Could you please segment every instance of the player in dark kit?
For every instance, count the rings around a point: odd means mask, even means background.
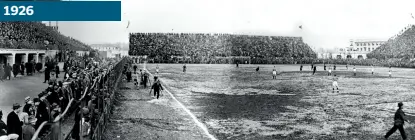
[[[184,64],[183,67],[183,72],[186,72],[186,64]]]
[[[311,70],[313,70],[314,64],[311,64]]]
[[[326,71],[326,65],[324,63],[324,71]]]
[[[237,61],[236,63],[236,67],[239,67],[239,63]]]
[[[313,75],[314,75],[316,71],[316,67],[318,66],[314,66],[313,71]]]
[[[300,66],[300,71],[302,71],[303,67],[302,63]]]
[[[387,134],[383,137],[386,138],[386,139],[397,130],[399,129],[401,135],[403,139],[404,140],[408,139],[407,138],[405,131],[403,126],[405,121],[408,121],[406,122],[411,123],[404,117],[406,117],[405,113],[402,111],[403,105],[403,103],[401,102],[399,103],[398,104],[399,109],[395,112],[394,121],[394,125],[391,129],[391,130],[387,132]]]
[[[257,73],[259,70],[259,65],[256,69]]]
[[[154,90],[154,97],[158,97],[156,98],[158,99],[160,95],[160,91],[164,90],[164,89],[161,84],[160,81],[159,81],[157,76],[154,77],[154,82],[150,90],[150,94],[151,94],[151,90]]]
[[[333,70],[336,70],[336,64],[334,64],[334,66]]]

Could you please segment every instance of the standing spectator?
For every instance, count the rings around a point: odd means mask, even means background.
[[[80,131],[81,125],[80,125],[82,114],[82,110],[81,106],[78,106],[78,108],[76,112],[75,113],[75,121],[72,134],[71,137],[72,135],[72,139],[79,140],[80,140],[80,133],[81,129]]]
[[[36,130],[35,130],[34,126],[36,123],[37,119],[33,117],[29,117],[29,122],[25,123],[25,124],[22,129],[22,139],[25,140],[31,140],[33,136],[34,135]]]
[[[40,62],[36,64],[36,67],[35,67],[38,72],[40,72],[40,71],[42,68],[42,62],[41,64]]]
[[[5,67],[5,72],[4,79],[7,79],[8,77],[8,80],[11,80],[11,74],[12,68],[8,62],[7,65]]]
[[[25,98],[25,104],[23,108],[23,112],[28,113],[29,116],[34,115],[30,110],[32,107],[32,103],[30,99],[31,99],[29,96]]]
[[[132,78],[132,74],[131,69],[128,69],[127,73],[126,74],[127,78],[127,82],[130,82]]]
[[[16,63],[17,64],[13,64],[13,74],[16,79],[17,74],[18,74],[20,69],[20,65]]]
[[[2,111],[0,109],[0,136],[7,136],[7,131],[8,127],[7,126],[3,121],[2,119],[3,115]]]
[[[49,81],[49,83],[53,83],[53,85],[56,85],[57,83],[57,79],[54,72],[49,73],[51,74]]]
[[[83,139],[87,140],[89,135],[91,131],[90,118],[90,113],[89,109],[85,108],[82,109],[82,111],[83,115],[81,116],[83,116],[80,123],[81,127],[81,131],[82,139]]]
[[[60,70],[60,68],[58,64],[56,64],[55,71],[56,74],[56,78],[59,78]]]
[[[50,119],[50,113],[49,115],[50,111],[49,110],[50,106],[45,98],[45,93],[41,93],[40,95],[39,93],[40,100],[38,104],[36,116],[37,120],[38,120],[35,126],[36,130],[40,125],[40,124],[44,122],[45,121],[49,121]]]
[[[36,71],[36,67],[35,69],[36,64],[35,61],[32,60],[31,63],[32,63],[31,66],[31,74],[35,73]]]
[[[22,62],[21,68],[22,74],[23,76],[24,72],[24,71],[26,67],[26,75],[29,75],[31,72],[30,62],[26,62],[24,65]]]
[[[69,62],[67,61],[65,62],[64,63],[63,70],[66,72],[67,71],[69,66]]]
[[[50,77],[50,73],[51,69],[46,62],[45,67],[45,72],[44,77],[45,75],[45,81],[42,83],[46,83],[47,80],[49,83]]]
[[[4,76],[5,78],[4,74],[5,75],[4,67],[3,64],[0,63],[0,81],[4,82],[3,81]]]
[[[20,70],[21,75],[24,75],[25,68],[25,64],[23,60],[20,65],[18,70]],[[26,64],[27,66],[27,63]],[[28,71],[27,70],[27,72],[28,72]]]
[[[13,111],[9,113],[9,115],[7,117],[7,124],[8,128],[7,132],[9,135],[12,134],[17,134],[17,135],[21,136],[22,132],[22,129],[23,123],[20,119],[18,115],[20,112],[20,107],[21,107],[19,103],[15,103],[14,105],[13,103]],[[22,140],[21,137],[19,137],[18,140]]]

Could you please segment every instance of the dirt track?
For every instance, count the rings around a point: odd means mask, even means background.
[[[154,139],[161,140],[204,140],[208,139],[202,132],[200,128],[196,126],[188,115],[178,106],[176,102],[165,93],[161,98],[157,99],[154,98],[149,95],[149,89],[142,89],[136,90],[136,87],[131,83],[125,83],[121,84],[121,88],[128,88],[124,90],[120,90],[118,95],[120,95],[117,100],[117,105],[114,110],[114,114],[112,115],[111,120],[107,128],[105,139],[110,140],[115,140],[119,139],[126,140],[150,140]]]

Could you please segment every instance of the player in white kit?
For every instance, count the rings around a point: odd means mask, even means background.
[[[338,83],[337,84],[338,78],[337,79],[336,75],[334,75],[333,80],[332,87],[333,85],[333,92],[336,91],[339,92]],[[336,89],[337,90],[335,90],[335,89]]]
[[[372,76],[374,73],[374,68],[372,64]]]
[[[275,65],[272,73],[273,75],[273,79],[276,79],[277,72],[275,67]]]
[[[391,67],[389,67],[389,76],[391,79]]]
[[[157,75],[159,72],[159,67],[157,63],[156,70]]]
[[[355,64],[353,68],[354,74],[355,77],[356,75],[356,71],[357,71],[355,67]]]

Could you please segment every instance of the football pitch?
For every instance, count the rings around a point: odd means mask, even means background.
[[[187,70],[184,74],[181,64],[158,64],[160,73],[158,74],[169,90],[181,102],[202,122],[206,125],[210,133],[219,139],[334,139],[362,139],[369,140],[381,139],[393,125],[393,118],[398,102],[404,102],[404,110],[415,125],[415,113],[414,98],[415,69],[392,68],[392,78],[388,74],[389,68],[383,67],[375,67],[374,75],[372,75],[370,66],[356,66],[357,75],[353,77],[353,66],[349,66],[347,70],[344,65],[337,65],[337,69],[332,73],[338,77],[339,93],[332,91],[332,76],[328,76],[328,71],[323,71],[323,65],[317,65],[317,72],[313,76],[310,65],[304,65],[303,71],[299,71],[301,65],[258,65],[254,64],[247,65],[241,64],[238,69],[236,65],[218,64],[187,64]],[[405,124],[409,140],[415,138],[414,124]],[[146,64],[146,68],[152,73],[156,73],[156,64]],[[272,68],[276,66],[278,74],[276,79],[272,79]],[[397,130],[389,139],[400,139],[400,135]],[[259,71],[254,71],[257,66],[261,67]]]

